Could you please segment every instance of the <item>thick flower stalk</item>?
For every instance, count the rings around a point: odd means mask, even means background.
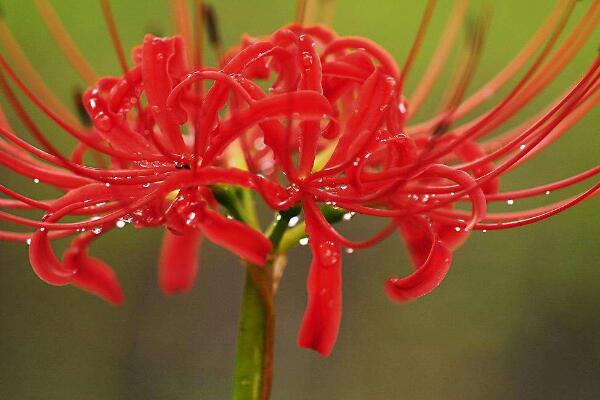
[[[372,246],[397,232],[408,248],[415,272],[405,277],[388,279],[384,289],[395,302],[408,301],[427,294],[440,284],[450,269],[452,253],[474,230],[487,231],[523,226],[555,215],[598,193],[600,165],[555,182],[516,191],[501,191],[500,179],[557,140],[600,101],[600,58],[591,59],[589,68],[559,98],[528,121],[514,128],[503,128],[549,84],[579,51],[600,20],[600,1],[593,1],[584,16],[559,44],[576,1],[560,1],[546,21],[513,60],[483,87],[466,96],[483,48],[487,18],[485,10],[470,29],[439,113],[418,124],[411,121],[437,80],[465,20],[467,1],[457,0],[438,48],[414,93],[406,93],[405,86],[436,4],[430,0],[408,57],[401,66],[378,44],[364,37],[341,37],[325,26],[304,24],[302,18],[264,38],[244,37],[239,46],[223,53],[212,10],[202,6],[194,27],[181,1],[173,2],[180,35],[162,39],[148,34],[126,60],[107,1],[101,1],[123,75],[99,78],[77,50],[46,0],[36,1],[62,51],[89,86],[79,99],[90,125],[80,122],[45,86],[12,37],[5,23],[0,21],[0,34],[6,55],[1,57],[0,87],[17,115],[38,143],[25,142],[0,111],[0,163],[24,177],[59,189],[59,197],[40,201],[0,184],[2,209],[39,211],[39,219],[22,217],[11,211],[0,211],[0,219],[33,229],[28,233],[0,231],[1,239],[28,243],[31,267],[42,280],[53,285],[73,284],[118,305],[124,296],[111,268],[87,252],[91,242],[131,222],[136,228],[165,227],[165,235],[159,265],[159,282],[166,294],[190,289],[197,273],[200,245],[205,238],[229,250],[248,263],[247,305],[258,311],[242,315],[244,325],[270,331],[259,348],[266,353],[272,352],[273,297],[283,270],[285,253],[296,243],[308,244],[313,258],[307,281],[308,305],[300,329],[299,344],[328,356],[336,342],[342,314],[342,253]],[[488,213],[489,202],[508,202],[544,194],[595,179],[583,193],[539,208],[505,213]],[[15,90],[20,91],[39,111],[78,142],[70,154],[61,153],[20,102]],[[387,221],[386,227],[372,237],[356,242],[340,234],[333,225],[351,219],[355,213]],[[263,234],[251,200],[255,194],[276,212],[276,218]],[[209,38],[220,62],[216,67],[203,66],[203,21],[207,21]],[[269,354],[249,368],[262,368],[262,397],[267,398],[272,364]],[[501,100],[476,116],[472,113],[519,75],[517,82]],[[74,237],[61,258],[52,251],[52,241]],[[85,161],[87,153],[96,160],[93,166]],[[456,205],[466,202],[469,212]]]

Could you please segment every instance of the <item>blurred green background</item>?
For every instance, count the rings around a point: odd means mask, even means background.
[[[277,297],[276,367],[273,400],[324,399],[465,399],[599,399],[600,391],[600,223],[598,198],[542,223],[510,231],[476,233],[455,255],[454,265],[446,281],[434,293],[408,305],[392,305],[381,290],[385,277],[409,272],[406,253],[395,237],[377,247],[344,257],[344,314],[339,340],[332,356],[326,359],[296,346],[296,335],[305,304],[305,279],[310,259],[307,248],[294,249]],[[228,399],[230,392],[238,315],[244,272],[235,258],[210,243],[204,247],[199,281],[191,293],[165,298],[157,288],[155,271],[161,231],[126,227],[99,241],[92,250],[115,267],[127,294],[127,303],[118,309],[71,287],[55,288],[42,283],[29,268],[25,244],[0,243],[0,399]],[[365,35],[387,47],[399,60],[404,60],[426,1],[388,0],[339,0],[334,26],[340,34]],[[503,180],[503,189],[508,190],[559,180],[600,162],[600,109],[596,109],[557,143]],[[551,10],[555,2],[544,0],[496,0],[488,41],[472,89],[484,83],[515,54]],[[1,0],[8,24],[51,88],[69,103],[74,86],[83,86],[52,42],[30,0]],[[96,1],[55,0],[51,1],[85,55],[100,74],[118,74],[118,68]],[[212,1],[218,11],[226,45],[233,45],[242,33],[267,34],[294,18],[295,2],[264,0],[242,1]],[[119,29],[127,49],[140,42],[145,32],[173,33],[166,1],[112,1]],[[600,35],[596,30],[588,44],[562,74],[516,121],[539,109],[573,82],[594,59]],[[443,0],[439,5],[407,90],[413,88],[436,44],[452,2]],[[2,183],[41,198],[47,191],[1,168]],[[357,219],[350,228],[350,235],[372,228],[373,221]],[[558,200],[564,193],[554,193],[541,200],[517,202],[513,208]],[[591,0],[579,2],[569,28],[583,16]],[[66,146],[65,135],[45,122],[52,138]],[[449,74],[445,74],[432,97],[441,98]],[[425,104],[426,114],[436,111],[436,101]],[[564,191],[565,197],[586,186]],[[23,130],[11,115],[16,130]]]

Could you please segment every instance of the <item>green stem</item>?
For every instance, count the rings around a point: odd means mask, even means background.
[[[273,352],[275,319],[274,312],[274,294],[275,290],[274,273],[277,258],[275,255],[263,268],[253,265],[247,265],[246,281],[241,308],[240,324],[239,328],[233,396],[233,400],[267,400],[270,396],[273,368]],[[296,207],[289,210],[283,211],[278,214],[268,234],[274,249],[277,249],[290,220],[299,214],[300,208]]]
[[[268,399],[268,394],[264,398],[265,382],[270,387],[272,368],[264,368],[272,364],[272,343],[273,331],[272,304],[268,299],[264,299],[263,289],[261,283],[257,282],[256,274],[264,271],[258,271],[256,266],[249,265],[246,277],[246,282],[242,301],[234,381],[233,400],[251,400]]]

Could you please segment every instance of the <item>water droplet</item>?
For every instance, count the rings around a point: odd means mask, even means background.
[[[102,228],[100,227],[95,227],[97,228],[92,229],[92,233],[96,234],[94,235],[100,235],[98,234],[102,233]]]
[[[406,105],[402,100],[399,105],[398,103],[398,112],[399,110],[401,114],[406,114]]]
[[[307,52],[303,52],[302,55],[302,63],[304,68],[307,69],[311,68],[313,63],[313,58],[311,54]]]
[[[106,182],[105,185],[106,187],[110,187],[112,185],[108,182]]]
[[[36,178],[32,180],[34,181],[33,182],[37,184],[41,181],[37,178]]]
[[[527,145],[523,144],[521,145],[520,146],[520,150],[523,150],[527,147],[525,146]]]
[[[32,240],[33,239],[29,238],[27,240],[26,238],[26,243],[28,246],[31,245]]]
[[[192,212],[188,214],[185,224],[189,226],[190,225],[194,222],[197,216],[198,215],[194,212]]]
[[[551,191],[547,190],[545,193],[545,195],[550,195]]]
[[[253,143],[256,150],[260,150],[258,151],[265,149],[266,146],[264,142],[264,138],[262,137],[257,137],[259,138],[255,139],[254,143]]]
[[[305,246],[308,245],[309,241],[309,240],[306,236],[305,238],[301,238],[299,241],[299,243],[301,246]]]
[[[340,258],[339,249],[332,241],[325,241],[319,245],[318,254],[319,260],[324,267],[329,267],[334,265],[339,262]]]
[[[514,204],[514,200],[513,199],[509,199],[508,201],[507,199],[507,203],[508,205],[512,205]]]
[[[461,228],[457,226],[457,227],[454,228],[456,232],[460,232],[461,230]]]
[[[93,122],[94,126],[98,129],[102,131],[106,132],[110,131],[113,127],[113,123],[110,117],[104,113],[100,112],[94,117]]]
[[[355,214],[355,212],[348,212],[343,215],[343,220],[346,221],[350,221],[353,217]]]
[[[115,225],[116,225],[117,228],[122,228],[126,226],[126,222],[123,220],[118,220]]]
[[[485,228],[483,231],[482,229],[482,233],[486,233],[487,231]]]
[[[354,250],[353,248],[346,248],[346,250],[345,250],[347,254],[351,254],[355,251]]]
[[[288,227],[293,227],[297,225],[299,221],[300,218],[297,216],[291,217],[288,223]]]

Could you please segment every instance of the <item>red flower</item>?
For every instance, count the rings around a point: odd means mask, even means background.
[[[190,84],[182,38],[159,39],[148,35],[142,46],[134,51],[134,65],[120,78],[102,78],[82,95],[82,100],[94,126],[88,128],[70,125],[71,116],[61,115],[47,107],[44,99],[34,93],[13,70],[4,58],[0,59],[4,71],[33,104],[79,142],[70,157],[59,152],[32,120],[3,77],[2,87],[17,114],[45,149],[38,148],[21,139],[2,118],[0,132],[5,139],[1,141],[0,163],[22,175],[53,186],[65,192],[55,200],[37,201],[1,186],[3,192],[15,200],[2,200],[2,208],[40,209],[44,216],[38,221],[2,212],[0,218],[37,229],[33,235],[1,231],[3,240],[28,241],[31,266],[41,279],[55,285],[73,284],[96,294],[115,304],[122,302],[123,294],[112,270],[105,264],[86,253],[91,242],[112,229],[132,223],[137,227],[167,226],[160,266],[160,286],[168,293],[189,289],[195,276],[200,241],[204,237],[230,250],[249,262],[263,266],[273,246],[264,235],[245,224],[222,215],[209,185],[226,184],[253,188],[253,178],[244,171],[226,167],[223,161],[217,159],[222,151],[213,151],[208,158],[208,142],[221,131],[210,132],[222,104],[220,95],[201,99]],[[61,260],[54,255],[50,245],[51,240],[77,234]],[[102,165],[108,157],[108,166],[90,167],[83,163],[84,154],[92,149]],[[229,80],[229,76],[214,69],[199,73],[209,79]],[[182,135],[180,128],[190,116],[196,135]],[[82,215],[89,218],[78,222],[61,222],[65,217]],[[202,119],[197,119],[197,102],[203,103]],[[233,135],[235,127],[231,119],[223,122]]]
[[[385,50],[367,39],[355,37],[340,37],[321,27],[288,26],[263,40],[246,38],[240,48],[229,53],[227,60],[255,56],[253,64],[243,72],[243,79],[259,80],[277,76],[267,95],[273,97],[310,90],[329,100],[333,113],[324,113],[321,121],[306,120],[306,114],[289,115],[287,121],[264,123],[244,135],[247,162],[253,172],[270,177],[273,183],[280,182],[280,171],[288,181],[287,195],[258,187],[268,204],[275,209],[284,210],[298,203],[302,205],[313,260],[308,279],[308,306],[300,332],[299,343],[327,355],[334,345],[341,317],[341,250],[343,246],[351,250],[373,245],[399,228],[409,250],[416,271],[406,278],[390,278],[384,288],[395,301],[407,301],[428,293],[440,284],[450,267],[453,250],[463,243],[471,230],[505,229],[538,221],[565,210],[598,192],[598,182],[580,195],[534,210],[494,214],[486,212],[488,202],[506,201],[543,194],[599,175],[600,165],[559,182],[514,192],[499,192],[499,179],[502,174],[515,168],[553,142],[600,100],[598,85],[600,62],[597,58],[580,80],[565,95],[527,124],[489,139],[488,135],[507,121],[532,100],[559,72],[576,53],[600,14],[600,8],[595,3],[554,55],[549,54],[570,15],[573,4],[560,5],[523,51],[487,85],[466,99],[462,99],[479,57],[486,21],[483,17],[474,29],[464,64],[457,69],[457,83],[450,89],[446,105],[440,114],[421,124],[411,126],[410,119],[437,77],[453,40],[442,43],[413,100],[404,93],[403,87],[432,10],[427,9],[423,25],[407,62],[401,69]],[[317,204],[336,206],[344,212],[391,218],[390,224],[376,236],[363,242],[352,242],[336,232]],[[497,92],[531,57],[534,61],[515,87],[503,100],[480,116],[456,126],[452,124]],[[454,36],[464,14],[464,3],[458,3],[447,29],[448,36]],[[466,200],[471,203],[471,212],[459,211],[453,205]],[[255,86],[243,83],[258,99],[265,96]]]
[[[596,59],[578,82],[550,107],[527,123],[490,138],[491,134],[532,101],[576,54],[600,18],[600,3],[595,2],[556,52],[552,53],[575,2],[561,2],[551,16],[514,60],[483,88],[464,98],[480,54],[487,22],[484,15],[470,33],[466,56],[459,65],[441,112],[422,124],[412,124],[410,120],[431,89],[446,61],[465,13],[464,2],[457,2],[442,41],[415,93],[409,96],[403,89],[434,9],[431,1],[407,61],[400,67],[382,47],[363,37],[340,37],[325,27],[286,26],[264,39],[244,37],[240,46],[221,56],[219,68],[203,67],[200,52],[185,52],[194,45],[193,39],[145,37],[143,45],[133,51],[133,67],[128,67],[124,55],[118,50],[124,76],[97,79],[67,39],[63,43],[75,66],[92,81],[81,99],[93,126],[84,128],[65,112],[26,64],[20,66],[34,90],[1,58],[2,69],[36,107],[79,142],[70,157],[59,152],[27,114],[3,77],[0,83],[14,110],[44,149],[32,146],[13,132],[4,118],[0,119],[0,162],[23,176],[52,185],[64,192],[57,199],[38,201],[1,186],[3,192],[13,199],[0,200],[3,208],[42,210],[41,222],[2,212],[0,218],[37,229],[33,234],[0,232],[2,239],[30,242],[30,260],[35,271],[44,281],[59,285],[72,283],[118,304],[123,295],[110,268],[86,253],[90,242],[111,229],[132,222],[136,227],[167,226],[159,268],[161,287],[168,293],[189,289],[196,275],[200,243],[204,237],[228,249],[249,262],[263,265],[271,252],[281,251],[282,231],[268,239],[254,228],[241,199],[249,190],[258,192],[269,206],[283,215],[302,208],[313,259],[308,278],[308,305],[300,331],[299,344],[329,355],[337,338],[342,308],[342,247],[352,250],[371,246],[399,230],[416,270],[405,278],[390,278],[384,286],[392,300],[408,301],[428,293],[442,282],[451,264],[452,253],[473,230],[505,229],[538,221],[565,210],[600,191],[599,182],[577,196],[538,209],[508,213],[487,213],[487,204],[545,194],[597,176],[600,166],[557,182],[519,191],[499,192],[500,175],[519,166],[563,134],[600,100],[600,59]],[[331,224],[351,217],[355,213],[388,219],[388,226],[371,238],[356,243],[338,233]],[[529,62],[529,67],[505,98],[476,118],[458,123],[501,88]],[[61,261],[50,248],[51,240],[77,234]],[[82,159],[88,150],[98,157],[95,168],[86,165]],[[14,63],[23,63],[15,43],[8,41]],[[65,217],[94,216],[79,222],[62,222]],[[470,202],[469,213],[454,207],[458,202]],[[258,82],[275,79],[266,91]],[[231,219],[219,212],[219,205],[228,210]],[[65,36],[60,27],[53,26],[55,35]],[[115,26],[109,24],[118,51]],[[282,240],[297,239],[290,230]]]

